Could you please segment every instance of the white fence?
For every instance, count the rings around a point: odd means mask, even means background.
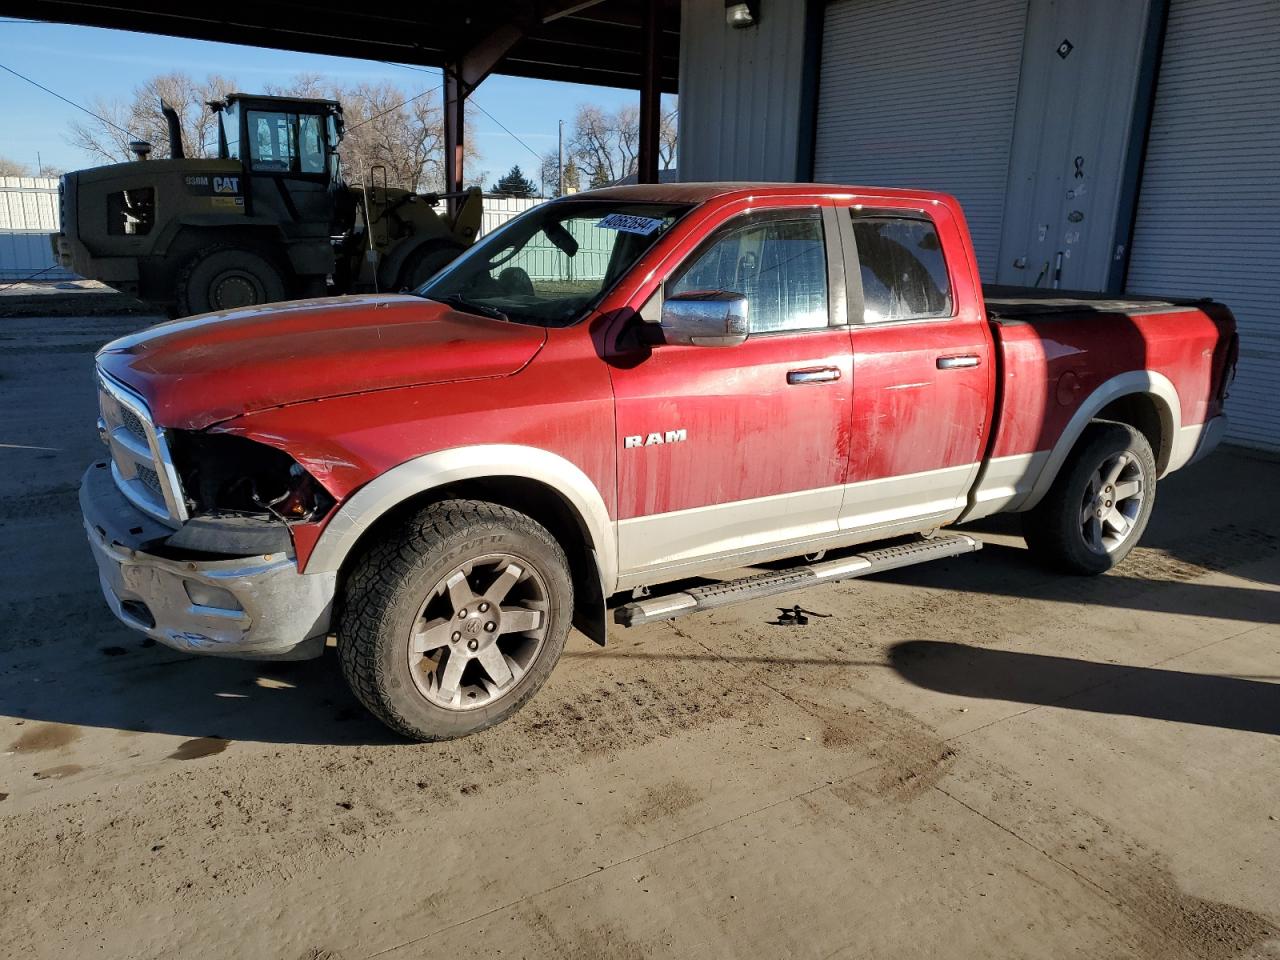
[[[616,235],[613,231],[596,229],[588,225],[573,223],[571,231],[580,244],[575,256],[570,257],[546,240],[532,242],[509,264],[524,269],[533,280],[547,280],[571,282],[577,280],[602,279],[606,271]],[[530,198],[485,197],[481,232],[482,236],[523,212],[547,201],[542,199]]]
[[[57,178],[0,177],[0,281],[13,281],[36,275],[42,280],[63,280],[75,277],[70,272],[56,265],[48,235],[59,230],[58,183]]]
[[[480,232],[480,236],[484,235],[523,212],[546,201],[534,198],[494,197],[485,196],[483,203],[484,207]]]

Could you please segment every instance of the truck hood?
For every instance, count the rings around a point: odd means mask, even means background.
[[[547,338],[544,328],[504,322],[457,311],[438,303],[413,296],[375,295],[310,300],[225,311],[161,324],[109,343],[97,354],[99,368],[143,396],[159,426],[196,430],[247,413],[293,403],[392,388],[501,377],[516,373],[534,357]]]

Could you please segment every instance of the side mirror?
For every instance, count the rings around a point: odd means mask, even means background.
[[[748,338],[748,301],[742,294],[726,291],[697,291],[669,297],[664,301],[660,323],[665,344],[709,346],[734,346],[742,343]]]

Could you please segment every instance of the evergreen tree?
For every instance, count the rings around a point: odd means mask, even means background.
[[[491,192],[504,196],[515,197],[533,197],[537,191],[537,187],[532,181],[525,177],[519,165],[514,166],[492,186]]]

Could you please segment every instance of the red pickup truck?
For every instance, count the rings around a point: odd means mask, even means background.
[[[978,540],[942,528],[999,511],[1021,511],[1031,552],[1067,573],[1099,574],[1121,560],[1143,534],[1160,477],[1207,453],[1219,439],[1238,346],[1231,312],[1216,303],[983,290],[961,209],[953,197],[929,192],[814,185],[689,184],[606,188],[543,204],[503,226],[413,293],[314,300],[232,311],[169,323],[110,343],[96,357],[102,433],[110,458],[89,468],[80,490],[84,518],[109,606],[125,623],[178,650],[240,657],[295,658],[319,655],[333,635],[343,670],[362,703],[397,732],[426,740],[467,734],[502,720],[535,694],[559,657],[571,624],[603,643],[610,597],[615,621],[625,626],[979,548]],[[663,593],[661,583],[769,563],[753,576]]]

